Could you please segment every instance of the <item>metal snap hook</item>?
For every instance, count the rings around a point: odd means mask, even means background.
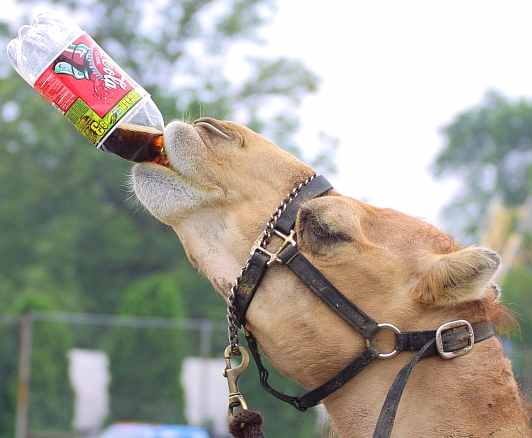
[[[238,380],[241,374],[248,368],[250,360],[249,352],[245,347],[239,346],[237,347],[239,351],[239,355],[234,353],[231,344],[225,348],[224,357],[226,364],[223,374],[227,380],[229,392],[228,399],[228,412],[229,416],[233,416],[236,409],[248,410],[247,403],[243,395],[240,391],[238,385]],[[241,356],[241,362],[237,365],[234,368],[230,360],[236,356]]]

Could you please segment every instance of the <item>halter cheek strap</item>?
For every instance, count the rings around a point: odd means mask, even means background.
[[[388,393],[380,414],[373,437],[378,438],[388,438],[391,433],[401,396],[411,373],[419,361],[426,357],[438,355],[444,359],[451,359],[467,353],[472,349],[474,344],[495,335],[493,325],[486,321],[472,324],[464,320],[451,321],[440,326],[437,330],[410,332],[402,332],[390,323],[378,323],[345,297],[298,249],[294,229],[295,220],[300,207],[306,201],[324,194],[333,188],[323,176],[314,176],[297,186],[274,214],[256,245],[251,250],[250,257],[230,295],[228,313],[231,334],[231,324],[241,327],[245,325],[245,315],[255,293],[269,266],[274,263],[285,265],[326,305],[365,339],[366,347],[364,351],[329,380],[318,387],[299,396],[288,395],[274,389],[268,382],[269,374],[262,361],[256,340],[250,332],[245,332],[248,345],[259,371],[260,381],[265,390],[281,400],[303,411],[315,405],[341,387],[376,359],[388,359],[403,351],[417,352],[410,361],[398,374]],[[389,352],[378,352],[371,343],[380,330],[392,330],[395,334],[395,348]],[[266,248],[274,234],[282,239],[280,246],[273,250]]]
[[[239,286],[236,291],[236,314],[239,324],[243,326],[245,323],[245,315],[253,297],[268,267],[275,262],[279,262],[278,255],[287,246],[296,246],[295,235],[293,229],[300,206],[306,201],[320,196],[332,189],[332,185],[323,177],[318,176],[309,178],[309,180],[294,196],[290,202],[281,204],[281,211],[276,218],[275,225],[270,230],[266,229],[265,232],[269,232],[269,237],[277,236],[282,238],[283,242],[276,252],[272,252],[266,249],[265,235],[260,236],[256,245],[253,246],[250,252],[250,259],[248,260],[247,269],[242,270]]]

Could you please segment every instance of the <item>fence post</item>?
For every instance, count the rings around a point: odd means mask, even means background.
[[[200,343],[199,348],[201,357],[204,361],[202,366],[203,370],[203,376],[208,376],[207,369],[208,371],[207,361],[212,352],[212,341],[213,325],[210,320],[202,319],[199,326]],[[200,405],[204,410],[208,403],[209,393],[208,395],[209,384],[207,378],[199,378],[199,395]],[[201,413],[205,415],[205,412]]]
[[[15,438],[29,438],[29,403],[31,372],[32,329],[32,315],[29,313],[22,316],[20,320],[19,345],[18,379],[17,392],[16,421]]]
[[[210,320],[202,319],[200,322],[200,353],[201,357],[205,358],[209,357],[212,352],[212,341],[213,325]]]

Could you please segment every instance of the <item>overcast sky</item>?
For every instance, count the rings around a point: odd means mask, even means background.
[[[268,40],[267,51],[273,55],[284,55],[301,58],[321,79],[321,88],[318,94],[305,100],[301,113],[303,127],[299,140],[301,146],[316,147],[318,131],[324,131],[339,138],[338,176],[332,180],[342,192],[381,206],[393,207],[438,224],[438,211],[449,199],[456,187],[452,182],[433,181],[428,167],[443,143],[438,131],[458,112],[479,102],[487,89],[493,88],[511,96],[531,95],[532,61],[530,54],[532,1],[444,0],[363,1],[347,0],[278,0],[278,14],[265,34]],[[7,14],[14,0],[3,0],[3,12]]]
[[[532,1],[501,1],[447,0],[360,1],[330,0],[326,2],[293,0],[280,2],[279,10],[268,37],[271,50],[300,57],[322,78],[322,85],[318,96],[307,99],[302,112],[304,130],[301,137],[303,144],[315,142],[315,132],[324,130],[339,137],[340,147],[338,159],[339,174],[334,183],[343,192],[381,206],[392,207],[437,223],[439,209],[450,197],[457,186],[451,182],[433,181],[428,168],[443,143],[439,130],[458,112],[479,102],[487,89],[493,88],[511,96],[530,96],[532,88],[532,60],[530,53],[532,38]]]

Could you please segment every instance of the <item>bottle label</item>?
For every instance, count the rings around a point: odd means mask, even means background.
[[[147,95],[146,91],[129,77],[102,49],[89,35],[83,34],[77,38],[55,59],[51,63],[36,80],[34,87],[42,96],[60,110],[74,125],[78,131],[92,143],[99,146],[122,118],[129,112]]]

